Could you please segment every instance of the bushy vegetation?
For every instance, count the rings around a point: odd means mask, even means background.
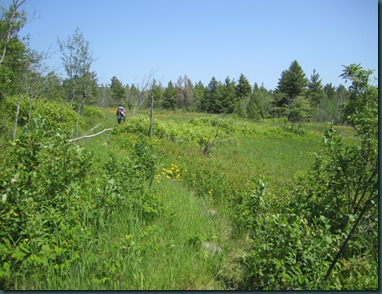
[[[111,215],[126,210],[131,220],[142,224],[142,230],[160,211],[162,206],[159,196],[145,187],[145,180],[154,178],[155,162],[144,140],[138,140],[133,146],[132,156],[127,160],[122,161],[117,156],[110,156],[104,165],[97,164],[90,153],[81,147],[67,142],[68,133],[43,118],[33,118],[23,129],[18,139],[7,144],[3,148],[5,160],[2,164],[0,193],[2,197],[0,205],[1,231],[1,264],[0,275],[2,288],[35,287],[34,280],[42,281],[48,277],[65,275],[77,260],[85,257],[87,243],[93,239],[99,229],[107,225]],[[58,283],[47,287],[60,287]]]
[[[209,85],[193,84],[186,75],[164,87],[149,75],[140,85],[124,85],[114,76],[109,86],[98,86],[96,73],[90,69],[93,61],[89,44],[78,29],[66,42],[58,40],[66,75],[62,80],[55,72],[45,73],[42,65],[43,55],[33,51],[17,35],[27,21],[27,15],[18,9],[23,2],[13,1],[8,10],[3,9],[0,20],[0,48],[3,53],[0,63],[0,149],[3,159],[0,163],[0,284],[1,289],[77,290],[185,290],[226,289],[235,290],[374,290],[378,288],[378,88],[369,82],[371,72],[355,64],[344,67],[342,77],[352,83],[348,90],[344,86],[322,85],[319,74],[314,71],[309,80],[296,59],[282,72],[276,89],[270,90],[256,84],[252,87],[243,73],[237,81],[228,77],[222,82],[212,77]],[[117,125],[114,110],[96,107],[115,106],[121,102],[131,110],[125,123]]]

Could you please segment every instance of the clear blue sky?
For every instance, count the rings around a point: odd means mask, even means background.
[[[95,61],[92,66],[92,70],[96,71],[99,83],[108,84],[114,75],[125,84],[140,83],[144,75],[154,70],[154,78],[166,86],[169,80],[175,82],[180,75],[186,74],[194,84],[200,80],[206,86],[213,76],[223,82],[227,76],[237,81],[242,72],[252,84],[257,83],[271,90],[276,87],[282,71],[288,68],[293,60],[297,60],[309,79],[314,69],[320,74],[323,84],[331,82],[335,86],[346,83],[339,77],[345,64],[360,63],[366,69],[373,69],[378,76],[378,0],[177,0],[29,0],[23,8],[30,13],[35,12],[38,17],[26,25],[20,35],[30,34],[30,48],[40,51],[50,50],[55,53],[46,63],[53,68],[58,68],[64,77],[57,40],[66,41],[68,37],[73,35],[77,26],[89,43]],[[8,7],[9,0],[5,0],[2,5]]]

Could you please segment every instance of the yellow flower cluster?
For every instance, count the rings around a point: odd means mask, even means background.
[[[160,181],[160,177],[164,177],[168,179],[175,179],[179,181],[181,180],[181,177],[182,173],[187,172],[187,170],[182,170],[182,167],[172,163],[170,167],[171,168],[163,168],[161,172],[161,175],[159,175],[156,177],[158,182]]]

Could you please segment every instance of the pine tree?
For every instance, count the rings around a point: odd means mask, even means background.
[[[153,97],[154,101],[154,108],[156,108],[162,105],[163,93],[164,91],[161,83],[156,81],[157,80],[153,79],[151,86],[149,90],[149,98],[152,97]],[[147,107],[150,107],[151,103],[151,99],[148,99],[147,103],[148,103]]]
[[[122,101],[125,96],[125,89],[123,86],[122,82],[118,80],[119,79],[115,76],[113,76],[111,80],[110,88],[111,96],[112,100],[118,103],[122,103]]]
[[[201,105],[202,109],[207,112],[211,113],[214,112],[215,108],[215,104],[218,86],[219,83],[218,82],[214,76],[213,76],[210,81],[207,87],[205,98],[202,102]]]
[[[219,112],[220,113],[233,113],[234,110],[237,104],[236,88],[235,81],[230,79],[228,76],[225,80],[225,82],[223,90],[223,94],[221,97],[221,108]]]
[[[301,67],[295,59],[291,64],[288,70],[284,70],[282,73],[277,86],[276,91],[278,98],[276,102],[277,106],[284,107],[290,105],[297,96],[302,95],[307,85],[308,81]]]
[[[321,102],[324,97],[324,90],[322,85],[321,82],[320,76],[314,69],[310,79],[307,86],[308,88],[307,92],[307,96],[311,102],[313,106],[317,106],[318,109]]]
[[[247,98],[251,95],[252,91],[250,84],[247,78],[242,74],[241,74],[239,78],[238,84],[236,86],[236,95],[239,100],[246,98]]]
[[[205,98],[206,93],[206,89],[202,82],[200,80],[198,83],[194,85],[193,90],[193,98],[194,96],[193,109],[195,111],[201,111],[201,112],[205,111],[202,107],[202,102]]]
[[[319,74],[314,69],[310,79],[308,82],[307,88],[307,97],[309,100],[312,106],[316,108],[316,112],[315,116],[316,116],[315,120],[320,120],[320,112],[321,104],[324,98],[324,91]]]
[[[265,88],[263,84],[262,84],[260,88],[256,82],[255,84],[252,93],[248,102],[247,109],[247,117],[251,119],[260,119],[268,117],[270,114],[271,108],[271,104],[273,97],[272,93]]]
[[[177,92],[172,82],[173,81],[169,81],[167,86],[164,91],[163,95],[163,99],[162,106],[164,109],[175,110],[177,94]]]
[[[336,89],[335,88],[332,84],[333,83],[329,83],[324,86],[324,94],[325,98],[330,99],[334,99]]]

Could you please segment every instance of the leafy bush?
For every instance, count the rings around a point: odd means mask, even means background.
[[[325,150],[317,155],[316,163],[307,175],[301,175],[296,179],[294,188],[277,197],[286,197],[290,204],[275,211],[272,197],[264,197],[265,189],[261,184],[248,201],[244,202],[246,224],[253,232],[251,237],[252,249],[243,260],[248,270],[248,280],[247,284],[250,289],[297,289],[314,290],[326,289],[369,290],[378,288],[378,267],[377,263],[378,233],[378,154],[377,150],[378,142],[377,90],[365,81],[370,73],[365,73],[357,66],[352,65],[344,70],[344,76],[353,80],[350,90],[351,96],[348,120],[352,123],[361,142],[359,146],[344,147],[341,135],[337,133],[331,125],[324,135]]]
[[[85,105],[82,112],[82,117],[83,115],[85,122],[86,120],[86,125],[90,126],[94,126],[97,123],[106,119],[106,116],[104,112],[101,108],[98,107]]]
[[[26,97],[22,97],[20,107],[18,126],[24,126],[28,123],[30,119],[40,116],[49,122],[52,128],[60,129],[66,132],[71,132],[75,126],[77,118],[77,115],[75,111],[71,109],[69,105],[62,102],[52,101],[41,99],[34,99],[32,102],[32,109],[30,106],[30,100]],[[17,105],[17,97],[7,97],[0,106],[0,110],[9,122],[13,123],[15,117]],[[85,123],[82,117],[80,120],[80,127],[83,127]]]
[[[0,288],[5,289],[12,289],[17,282],[25,278],[37,279],[64,274],[74,261],[81,258],[80,254],[96,230],[105,226],[111,214],[123,210],[129,210],[131,218],[146,223],[161,212],[162,204],[160,195],[153,191],[147,189],[146,180],[152,181],[155,173],[155,157],[145,140],[139,140],[134,146],[131,158],[115,158],[111,156],[106,164],[95,164],[92,154],[77,145],[68,143],[68,133],[51,125],[50,120],[35,118],[21,131],[18,139],[10,143],[3,152],[6,156],[0,167],[0,239]]]
[[[71,260],[79,258],[77,244],[87,236],[82,227],[78,225],[84,208],[94,206],[96,202],[88,197],[86,184],[91,160],[89,155],[76,145],[69,145],[64,141],[68,136],[56,132],[46,120],[34,119],[25,128],[19,139],[12,143],[7,152],[7,156],[2,168],[0,192],[2,199],[0,206],[1,231],[2,248],[0,276],[2,288],[10,288],[20,272],[32,275],[38,269],[46,271],[59,271],[65,268]]]

